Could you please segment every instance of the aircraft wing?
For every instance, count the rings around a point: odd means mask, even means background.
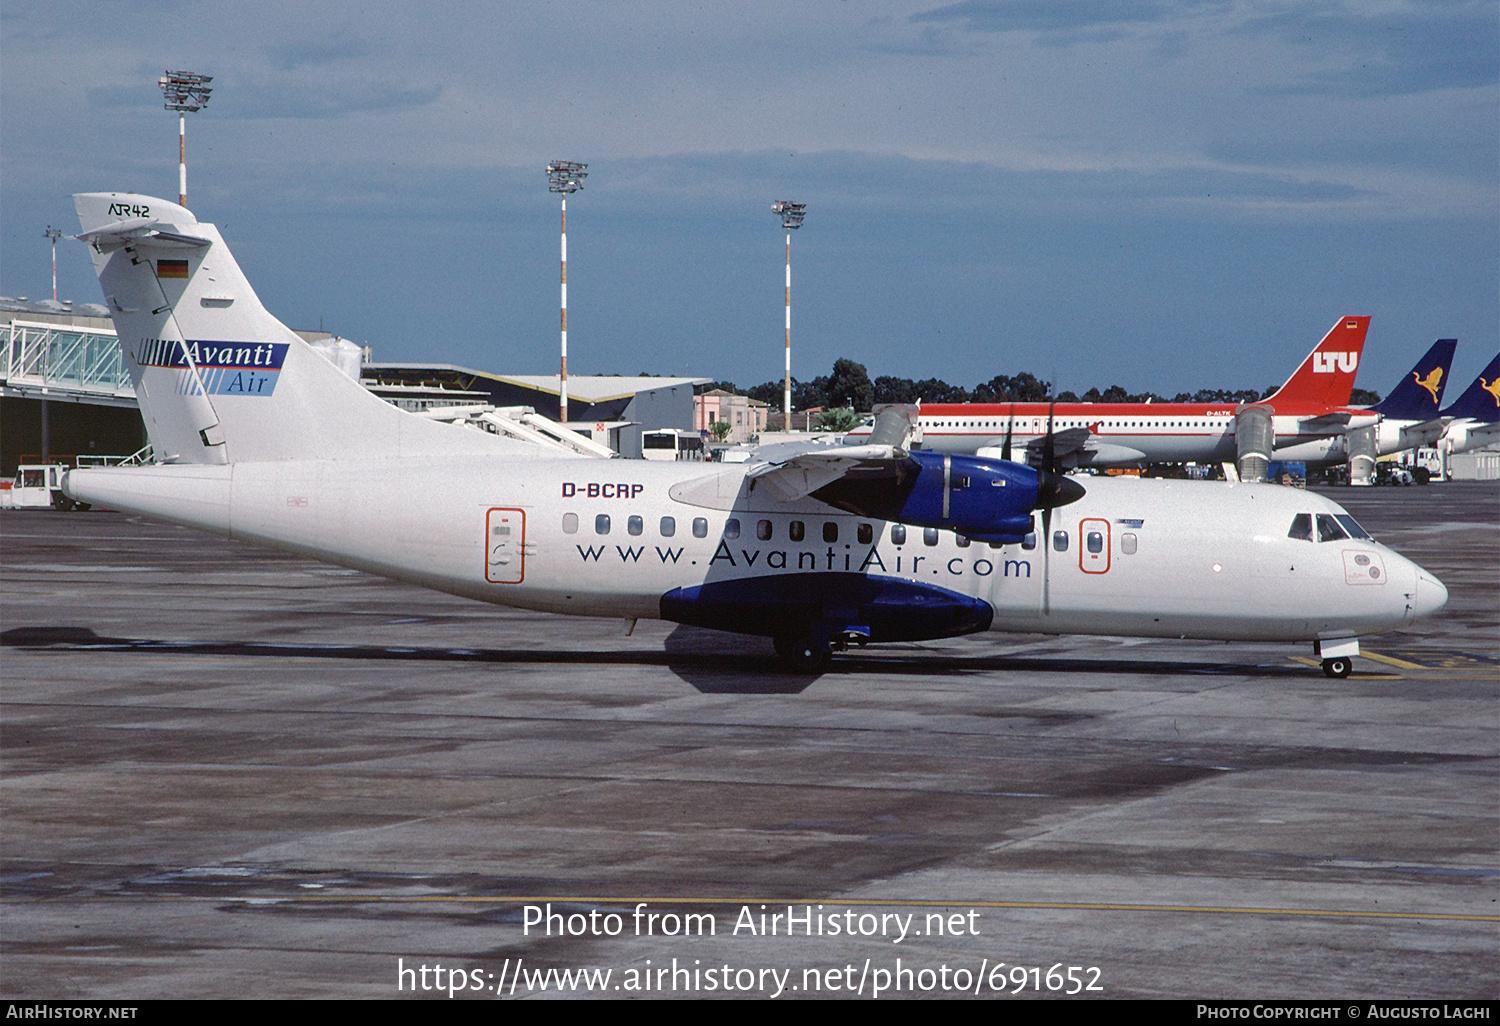
[[[1488,423],[1477,423],[1469,425],[1468,436],[1470,448],[1480,448],[1493,444],[1500,439],[1500,422],[1490,422]]]
[[[808,495],[856,470],[878,474],[887,471],[893,474],[906,457],[906,453],[890,445],[865,445],[803,449],[799,452],[780,455],[762,450],[757,454],[770,460],[750,470],[746,476],[751,488],[766,487],[779,501],[790,502]]]
[[[1128,464],[1147,461],[1146,452],[1131,447],[1107,443],[1094,443],[1077,450],[1076,460],[1062,465],[1071,466],[1075,463],[1079,466]]]
[[[1353,414],[1348,411],[1334,411],[1319,416],[1302,418],[1298,421],[1298,428],[1299,434],[1312,434],[1319,433],[1334,434],[1340,432],[1349,426],[1353,418]]]
[[[1086,426],[1066,429],[1051,434],[1051,444],[1055,455],[1059,460],[1075,454],[1087,448],[1094,435]],[[1044,436],[1026,442],[1027,453],[1040,459],[1048,444],[1048,436]]]
[[[1433,445],[1446,429],[1448,422],[1447,418],[1434,418],[1401,428],[1399,442],[1403,448],[1413,448]]]
[[[1070,428],[1052,435],[1053,458],[1057,467],[1067,469],[1083,466],[1129,464],[1147,460],[1146,454],[1138,449],[1101,441],[1087,428]],[[1023,445],[1025,460],[1029,465],[1040,466],[1046,462],[1047,437],[1030,440]],[[1002,456],[1003,447],[991,445],[980,449],[977,454],[991,457]]]

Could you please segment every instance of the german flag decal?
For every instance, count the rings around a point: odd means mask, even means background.
[[[190,277],[189,270],[189,262],[185,260],[160,259],[157,263],[157,275],[159,279],[186,279]]]

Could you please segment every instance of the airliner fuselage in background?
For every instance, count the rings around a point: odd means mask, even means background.
[[[1450,454],[1463,452],[1500,442],[1500,355],[1497,355],[1451,406],[1442,410],[1441,416],[1448,420],[1445,431],[1438,443],[1439,447]]]
[[[746,464],[659,463],[576,457],[407,413],[376,398],[265,311],[216,230],[174,203],[112,192],[74,197],[152,439],[158,466],[70,470],[63,487],[71,497],[267,545],[479,600],[522,608],[600,617],[655,618],[774,638],[778,652],[798,671],[820,670],[832,649],[851,643],[928,640],[986,630],[1314,642],[1329,675],[1346,676],[1360,636],[1409,625],[1447,600],[1443,585],[1415,564],[1372,539],[1336,504],[1310,493],[1260,485],[1092,479],[1086,484],[1003,460],[909,451],[888,439],[781,455]]]
[[[1446,421],[1439,412],[1448,374],[1456,347],[1456,339],[1439,339],[1386,395],[1385,399],[1370,407],[1350,407],[1345,412],[1355,417],[1371,414],[1380,416],[1373,435],[1374,449],[1370,456],[1383,455],[1432,444],[1444,433]],[[1275,459],[1321,465],[1345,462],[1351,455],[1347,432],[1277,447]]]
[[[1234,403],[1161,403],[1003,402],[999,403],[921,404],[917,420],[923,447],[937,452],[966,453],[1004,449],[1008,435],[1014,452],[1039,451],[1051,430],[1054,450],[1071,464],[1086,466],[1136,465],[1147,462],[1231,462],[1237,458],[1236,415],[1241,406]],[[1370,320],[1369,316],[1341,317],[1280,389],[1255,405],[1269,407],[1277,449],[1375,424],[1379,416],[1347,408]],[[849,442],[856,444],[869,435],[868,423],[848,433]]]

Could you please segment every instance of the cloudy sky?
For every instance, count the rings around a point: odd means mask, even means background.
[[[189,206],[221,228],[269,309],[293,327],[324,328],[375,347],[377,359],[448,362],[520,374],[557,370],[558,200],[547,192],[543,166],[554,157],[588,162],[591,177],[569,206],[571,372],[687,374],[754,384],[781,376],[783,237],[769,204],[780,197],[808,203],[807,225],[793,238],[793,373],[812,378],[844,355],[879,373],[967,384],[1026,369],[1074,390],[1110,384],[1163,391],[1278,384],[1341,314],[1374,316],[1359,383],[1386,393],[1437,336],[1460,338],[1453,385],[1466,385],[1496,349],[1500,304],[1500,6],[1493,0],[800,0],[796,2],[490,2],[322,4],[49,0],[0,8],[0,294],[41,298],[50,293],[48,223],[76,232],[70,193],[119,189],[176,198],[177,127],[154,82],[166,67],[213,74],[213,101],[188,121]],[[59,246],[61,296],[96,303],[101,297],[81,244]]]

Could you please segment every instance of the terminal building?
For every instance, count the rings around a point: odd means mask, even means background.
[[[19,463],[115,461],[139,453],[148,443],[134,392],[107,309],[97,304],[38,302],[0,297],[0,477],[13,478]],[[642,457],[642,432],[658,429],[694,429],[694,388],[711,379],[676,377],[569,376],[569,422],[566,427],[629,458]],[[526,407],[555,422],[561,410],[559,376],[503,375],[446,364],[374,363],[365,348],[357,369],[362,383],[374,393],[400,407],[416,411],[445,407]],[[352,346],[326,332],[297,332],[328,356],[330,343]]]

